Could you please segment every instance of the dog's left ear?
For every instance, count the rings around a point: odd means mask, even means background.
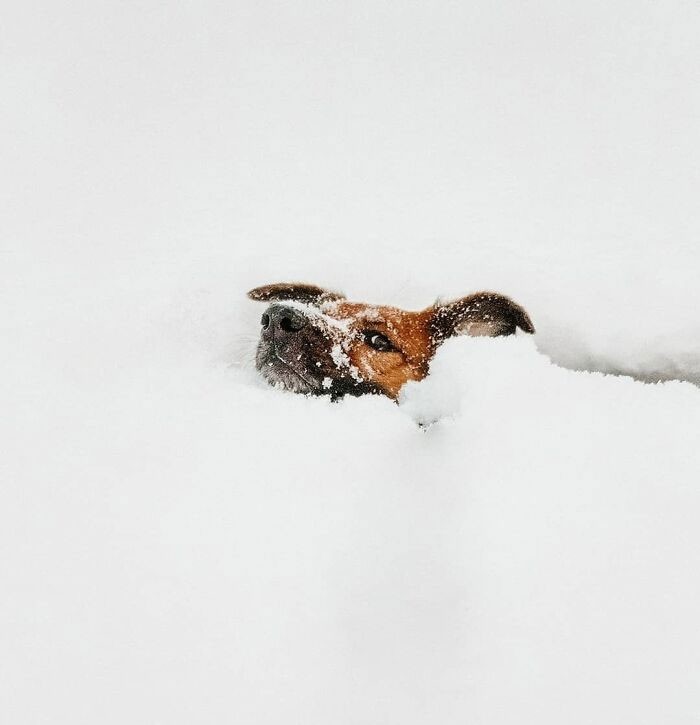
[[[324,289],[317,286],[303,283],[276,283],[251,289],[247,294],[250,299],[258,301],[294,301],[311,304],[319,304],[323,302],[341,299],[345,296],[340,293]]]
[[[506,296],[490,292],[480,292],[445,304],[438,304],[434,307],[430,325],[434,341],[438,344],[446,339],[456,335],[485,336],[493,337],[514,334],[517,327],[531,334],[536,331],[528,314],[522,307]]]

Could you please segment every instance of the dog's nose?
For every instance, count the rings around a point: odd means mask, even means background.
[[[307,323],[307,319],[303,313],[291,307],[278,305],[269,308],[263,315],[261,322],[263,330],[273,329],[286,334],[295,333],[305,327]]]

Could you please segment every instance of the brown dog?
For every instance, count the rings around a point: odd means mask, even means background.
[[[534,334],[534,326],[523,308],[505,296],[489,292],[481,292],[447,303],[439,303],[424,310],[413,312],[392,307],[350,302],[343,295],[311,285],[296,283],[279,283],[256,288],[247,293],[251,299],[270,303],[261,320],[262,328],[256,356],[256,368],[269,383],[299,393],[320,395],[327,394],[333,398],[370,393],[383,394],[395,399],[406,381],[424,379],[437,346],[454,335],[497,336],[514,334],[517,328]]]

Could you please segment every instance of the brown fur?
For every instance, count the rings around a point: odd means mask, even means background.
[[[490,336],[513,334],[517,326],[530,334],[535,329],[524,309],[505,296],[489,292],[476,293],[449,303],[437,304],[420,311],[408,311],[388,306],[378,306],[347,301],[340,294],[307,284],[280,283],[253,289],[248,295],[253,299],[272,303],[263,317],[263,330],[257,358],[258,369],[272,383],[300,392],[335,396],[379,392],[395,399],[406,382],[424,379],[437,346],[453,335]],[[378,333],[389,341],[392,349],[378,350],[369,343]]]
[[[435,346],[430,327],[431,311],[411,312],[388,306],[374,307],[357,303],[339,302],[329,314],[338,319],[349,320],[351,329],[358,333],[370,329],[386,336],[396,347],[397,351],[379,352],[366,343],[360,334],[349,337],[348,356],[364,377],[380,387],[390,397],[395,398],[403,385],[410,380],[421,380],[427,373],[430,360],[434,353]]]

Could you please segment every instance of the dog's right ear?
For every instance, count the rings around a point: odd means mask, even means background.
[[[251,300],[268,302],[275,301],[294,301],[311,304],[320,304],[324,302],[345,298],[343,294],[321,288],[317,286],[303,283],[276,283],[255,288],[249,291],[247,295]]]
[[[517,327],[530,334],[535,332],[534,326],[526,310],[509,298],[499,293],[489,292],[479,292],[448,303],[437,304],[431,309],[432,315],[430,322],[433,340],[438,344],[453,336],[460,335],[495,337],[514,334]]]

